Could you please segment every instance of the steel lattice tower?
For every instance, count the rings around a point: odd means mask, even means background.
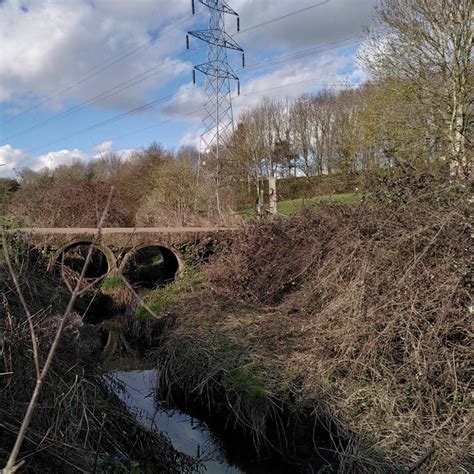
[[[237,31],[241,28],[238,14],[223,0],[200,0],[198,1],[209,9],[209,25],[207,30],[188,31],[188,34],[201,40],[208,44],[207,62],[195,66],[193,72],[193,82],[195,82],[195,70],[199,71],[206,76],[205,87],[206,101],[204,107],[203,130],[200,139],[200,153],[204,152],[215,164],[216,196],[218,213],[221,213],[219,196],[221,160],[228,151],[227,145],[233,134],[234,128],[231,89],[231,80],[237,81],[238,92],[240,93],[240,84],[239,79],[228,62],[227,51],[228,49],[242,52],[242,62],[244,66],[244,54],[242,49],[225,30],[225,14],[237,16]],[[193,15],[195,11],[194,0],[192,0]],[[187,36],[187,46],[189,49],[189,36]]]

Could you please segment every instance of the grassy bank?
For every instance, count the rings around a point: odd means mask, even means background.
[[[356,193],[344,193],[340,194],[334,194],[295,199],[289,200],[285,200],[278,202],[278,213],[285,216],[293,215],[305,209],[317,210],[322,202],[345,203],[353,203],[360,200],[360,195]],[[245,219],[248,219],[256,216],[256,210],[252,208],[244,208],[237,212],[237,215]]]
[[[470,411],[468,366],[469,288],[469,211],[466,197],[450,190],[424,192],[400,202],[363,204],[350,206],[323,204],[317,214],[308,212],[286,219],[250,223],[229,249],[221,251],[204,269],[208,281],[182,291],[178,303],[166,310],[167,320],[157,356],[162,369],[160,376],[170,398],[176,391],[197,399],[253,435],[256,445],[271,446],[281,452],[290,452],[319,466],[322,459],[341,472],[394,472],[420,470],[428,472],[467,472],[473,467],[469,453]]]
[[[357,202],[360,198],[359,194],[355,193],[344,193],[342,194],[337,194],[296,199],[285,201],[278,203],[278,212],[283,215],[289,216],[297,213],[305,209],[311,209],[316,210],[323,202],[342,203],[352,203]]]
[[[140,425],[110,388],[101,368],[102,351],[99,326],[85,325],[79,312],[68,320],[57,354],[42,389],[41,394],[18,459],[22,464],[20,472],[52,472],[63,473],[90,472],[139,473],[158,472],[171,473],[194,472],[195,462],[175,450],[163,435],[146,430]],[[0,466],[4,467],[14,443],[35,385],[35,369],[31,347],[31,338],[22,308],[4,261],[0,257]],[[33,318],[38,342],[39,357],[43,365],[58,326],[58,321],[70,297],[61,283],[48,275],[41,261],[28,258],[28,249],[18,241],[11,251],[24,293]],[[88,304],[80,301],[78,309]]]

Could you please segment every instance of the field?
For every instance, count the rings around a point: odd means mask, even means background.
[[[349,203],[358,202],[360,198],[359,193],[343,193],[339,194],[323,195],[309,198],[304,198],[282,201],[278,203],[278,213],[285,216],[293,215],[304,209],[310,209],[317,210],[320,204],[324,201],[336,203]],[[237,215],[245,219],[251,218],[256,216],[256,210],[252,208],[245,208],[238,211]]]

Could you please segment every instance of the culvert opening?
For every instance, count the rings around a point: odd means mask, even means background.
[[[143,288],[150,289],[162,287],[175,280],[180,266],[178,258],[173,251],[168,248],[157,245],[149,245],[138,249],[133,252],[125,263],[123,274],[132,285]]]
[[[56,267],[61,273],[63,278],[72,285],[75,285],[84,267],[91,244],[87,243],[79,243],[65,249],[59,256],[56,262]],[[91,257],[84,276],[85,282],[97,281],[98,284],[109,272],[109,265],[106,256],[101,250],[92,245],[92,250]]]

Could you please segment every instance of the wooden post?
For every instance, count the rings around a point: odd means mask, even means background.
[[[273,177],[269,177],[269,205],[270,203],[269,211],[271,214],[276,215],[278,211],[277,208],[277,197],[276,180],[276,176],[271,176]]]
[[[257,212],[258,216],[263,216],[265,212],[264,197],[264,193],[263,189],[259,189],[258,201],[257,206]]]

